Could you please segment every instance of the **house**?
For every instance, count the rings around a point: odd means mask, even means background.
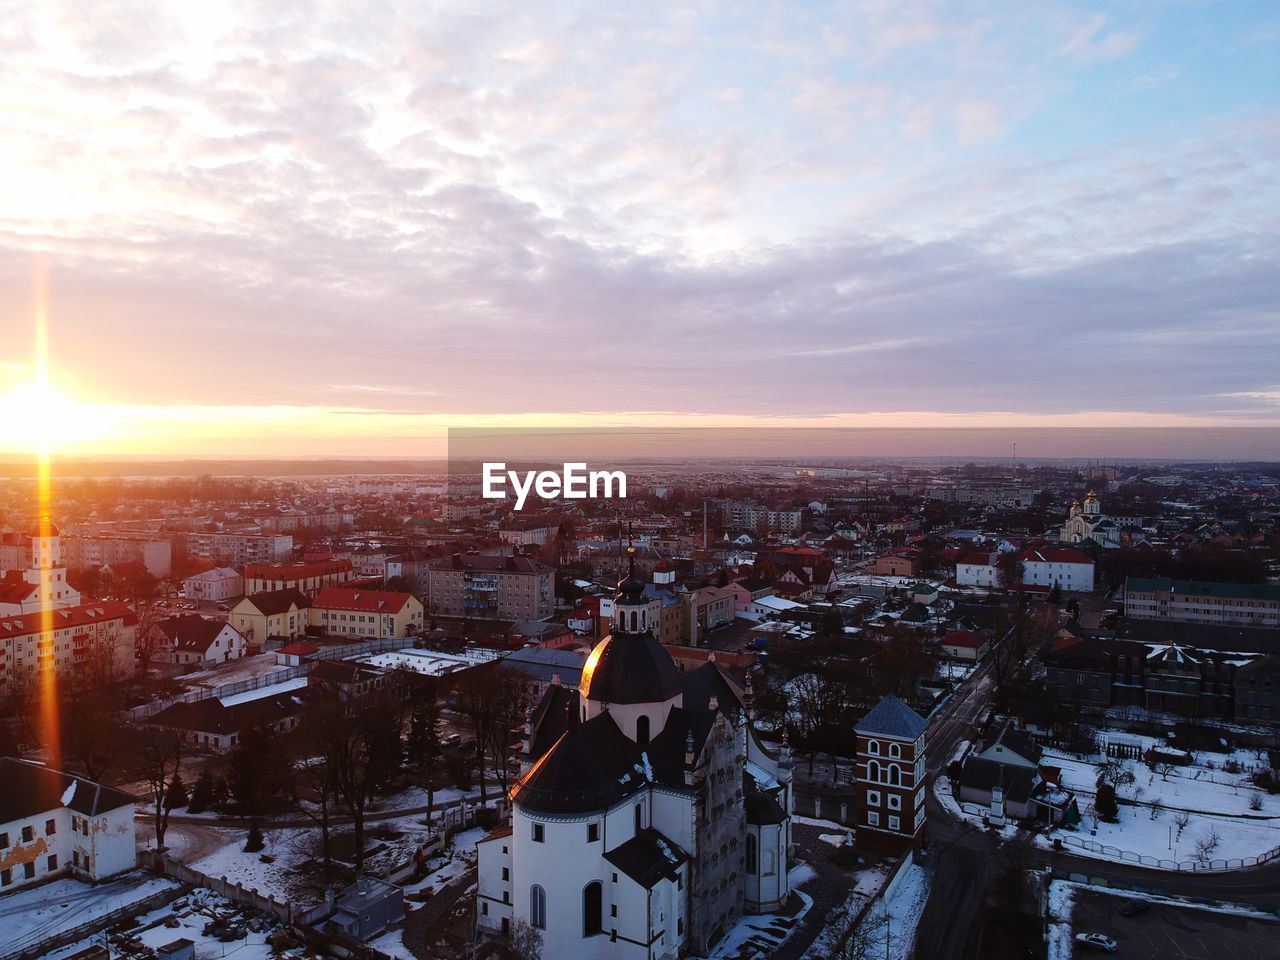
[[[707,585],[685,594],[688,613],[688,632],[684,642],[696,646],[706,642],[707,634],[734,621],[737,597],[731,590]]]
[[[779,597],[767,595],[753,600],[746,612],[747,616],[752,619],[775,619],[783,616],[792,610],[802,610],[806,608],[805,604]]]
[[[192,702],[181,702],[173,704],[151,718],[148,723],[185,733],[192,744],[214,753],[225,753],[235,748],[245,730],[255,725],[262,726],[274,733],[285,733],[297,727],[307,701],[307,677],[271,687],[221,698],[208,698]]]
[[[94,882],[136,867],[135,798],[110,787],[38,764],[6,756],[0,759],[0,881],[0,893],[65,874]]]
[[[229,614],[228,620],[248,641],[264,650],[272,648],[269,642],[272,638],[280,638],[283,644],[306,632],[310,602],[306,595],[295,587],[250,594],[235,604]]]
[[[960,801],[979,804],[989,809],[992,823],[1033,819],[1056,824],[1072,816],[1078,817],[1073,796],[1060,788],[1058,770],[1040,765],[1042,749],[1007,720],[987,741],[965,758],[960,772],[958,793]]]
[[[310,659],[320,652],[321,648],[313,644],[302,642],[294,642],[281,647],[275,651],[277,664],[283,666],[299,666],[304,661]]]
[[[998,564],[1001,554],[997,551],[971,551],[961,556],[956,562],[956,583],[960,586],[976,586],[990,588],[998,588],[1004,585],[1004,569]]]
[[[567,687],[578,687],[582,670],[587,658],[586,654],[575,650],[532,648],[524,648],[508,655],[502,662],[502,667],[520,672],[536,682],[540,696],[555,679]]]
[[[354,883],[345,889],[334,905],[334,909],[327,919],[324,928],[327,932],[367,942],[405,917],[403,890],[394,884],[368,875],[357,876]]]
[[[914,548],[907,548],[882,555],[876,558],[871,565],[870,572],[875,576],[915,577],[920,571],[920,552]]]
[[[223,663],[246,656],[247,639],[229,623],[208,619],[196,614],[188,614],[168,618],[152,626],[152,635],[156,647],[170,663],[203,666]]]
[[[422,603],[410,593],[337,587],[327,587],[317,593],[308,612],[309,625],[319,628],[329,635],[355,639],[403,638],[420,632],[423,626],[424,611]]]
[[[940,644],[942,655],[953,660],[976,663],[981,661],[990,649],[990,640],[984,635],[975,631],[958,629],[949,631],[943,638]]]
[[[773,592],[773,585],[769,579],[762,577],[749,577],[729,582],[725,588],[735,595],[735,612],[742,612],[748,610],[752,602]]]
[[[183,582],[184,594],[191,599],[218,602],[228,601],[242,596],[245,592],[243,576],[230,567],[217,567],[186,578]]]

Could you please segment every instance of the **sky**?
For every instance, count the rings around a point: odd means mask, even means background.
[[[649,3],[160,3],[0,3],[0,449],[136,454],[415,455],[453,426],[560,424],[845,427],[1215,427],[1280,425],[1280,6],[1246,0],[1141,0],[1114,4],[983,0]],[[47,370],[39,364],[38,327],[47,333]]]

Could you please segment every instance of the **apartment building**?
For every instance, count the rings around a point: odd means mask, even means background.
[[[227,567],[218,567],[189,577],[183,581],[183,588],[187,598],[212,602],[219,602],[238,598],[245,593],[243,576],[234,569]]]
[[[499,537],[502,542],[517,545],[540,545],[553,541],[559,530],[559,524],[553,522],[533,520],[529,521],[518,521],[510,520],[503,523],[498,530]]]
[[[66,565],[73,568],[111,566],[127,563],[141,564],[154,577],[168,577],[172,572],[172,544],[168,539],[142,534],[111,534],[113,535],[69,536],[62,537],[62,553]]]
[[[1126,579],[1125,600],[1125,615],[1132,618],[1182,621],[1195,623],[1274,628],[1280,625],[1280,586],[1268,584],[1248,584],[1177,580],[1169,578],[1131,578]]]
[[[428,607],[432,613],[450,616],[488,617],[509,620],[539,620],[551,616],[555,608],[554,568],[531,557],[506,557],[477,554],[454,554],[428,563]]]
[[[46,632],[42,623],[43,614],[37,612],[0,617],[0,691],[10,683],[30,681],[44,669],[54,669],[59,676],[69,675],[76,669],[110,670],[120,677],[133,673],[137,617],[125,603],[117,601],[96,601],[52,610],[52,628]]]
[[[175,546],[188,557],[199,557],[221,562],[234,566],[283,563],[290,558],[293,548],[293,539],[291,535],[268,535],[230,532],[202,533],[175,533]]]
[[[264,651],[273,648],[268,642],[272,637],[286,641],[304,633],[308,624],[309,598],[296,588],[287,588],[248,595],[235,604],[228,617],[228,622],[251,643],[259,645]]]

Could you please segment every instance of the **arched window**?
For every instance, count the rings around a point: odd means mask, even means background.
[[[633,610],[630,614],[630,628],[631,632],[637,632],[637,613]]]
[[[531,888],[530,897],[530,924],[537,929],[545,929],[546,923],[546,898],[544,889],[539,885],[534,884]]]
[[[646,715],[642,715],[637,718],[636,727],[636,744],[643,749],[648,747],[650,735],[650,718]]]
[[[896,758],[900,757],[901,753],[900,745],[896,743],[891,743],[889,746],[889,756],[892,758]]]
[[[881,771],[880,764],[874,760],[870,760],[867,765],[867,779],[877,783],[881,778]]]
[[[746,872],[753,875],[758,872],[758,861],[757,840],[754,834],[748,833],[746,840]]]
[[[886,771],[887,775],[886,782],[891,785],[900,785],[900,772],[897,766],[889,765]]]
[[[868,752],[873,755],[878,755],[880,752],[880,745],[878,740],[870,740],[868,743]]]
[[[583,936],[588,937],[602,933],[602,882],[594,881],[586,885],[583,892]]]

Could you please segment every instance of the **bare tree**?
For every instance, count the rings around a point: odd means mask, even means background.
[[[331,746],[340,740],[347,722],[344,710],[336,699],[322,701],[310,709],[304,718],[294,742],[291,784],[295,804],[306,816],[314,821],[320,830],[323,868],[326,877],[330,875],[332,860],[332,816],[339,799],[339,787],[334,767],[329,761]]]
[[[1207,833],[1201,835],[1195,844],[1195,858],[1203,864],[1209,864],[1220,843],[1220,837],[1215,826],[1211,825]]]
[[[541,960],[543,943],[543,938],[540,931],[524,920],[514,919],[511,924],[508,944],[511,954],[515,960]]]
[[[1177,829],[1176,835],[1176,839],[1180,840],[1191,819],[1189,813],[1184,811],[1176,814],[1173,820],[1174,824]]]
[[[153,807],[153,824],[158,852],[165,849],[164,840],[168,825],[170,808],[166,802],[175,779],[178,775],[184,753],[185,735],[180,731],[152,724],[147,724],[135,730],[130,752],[134,773],[147,787],[148,795]]]

